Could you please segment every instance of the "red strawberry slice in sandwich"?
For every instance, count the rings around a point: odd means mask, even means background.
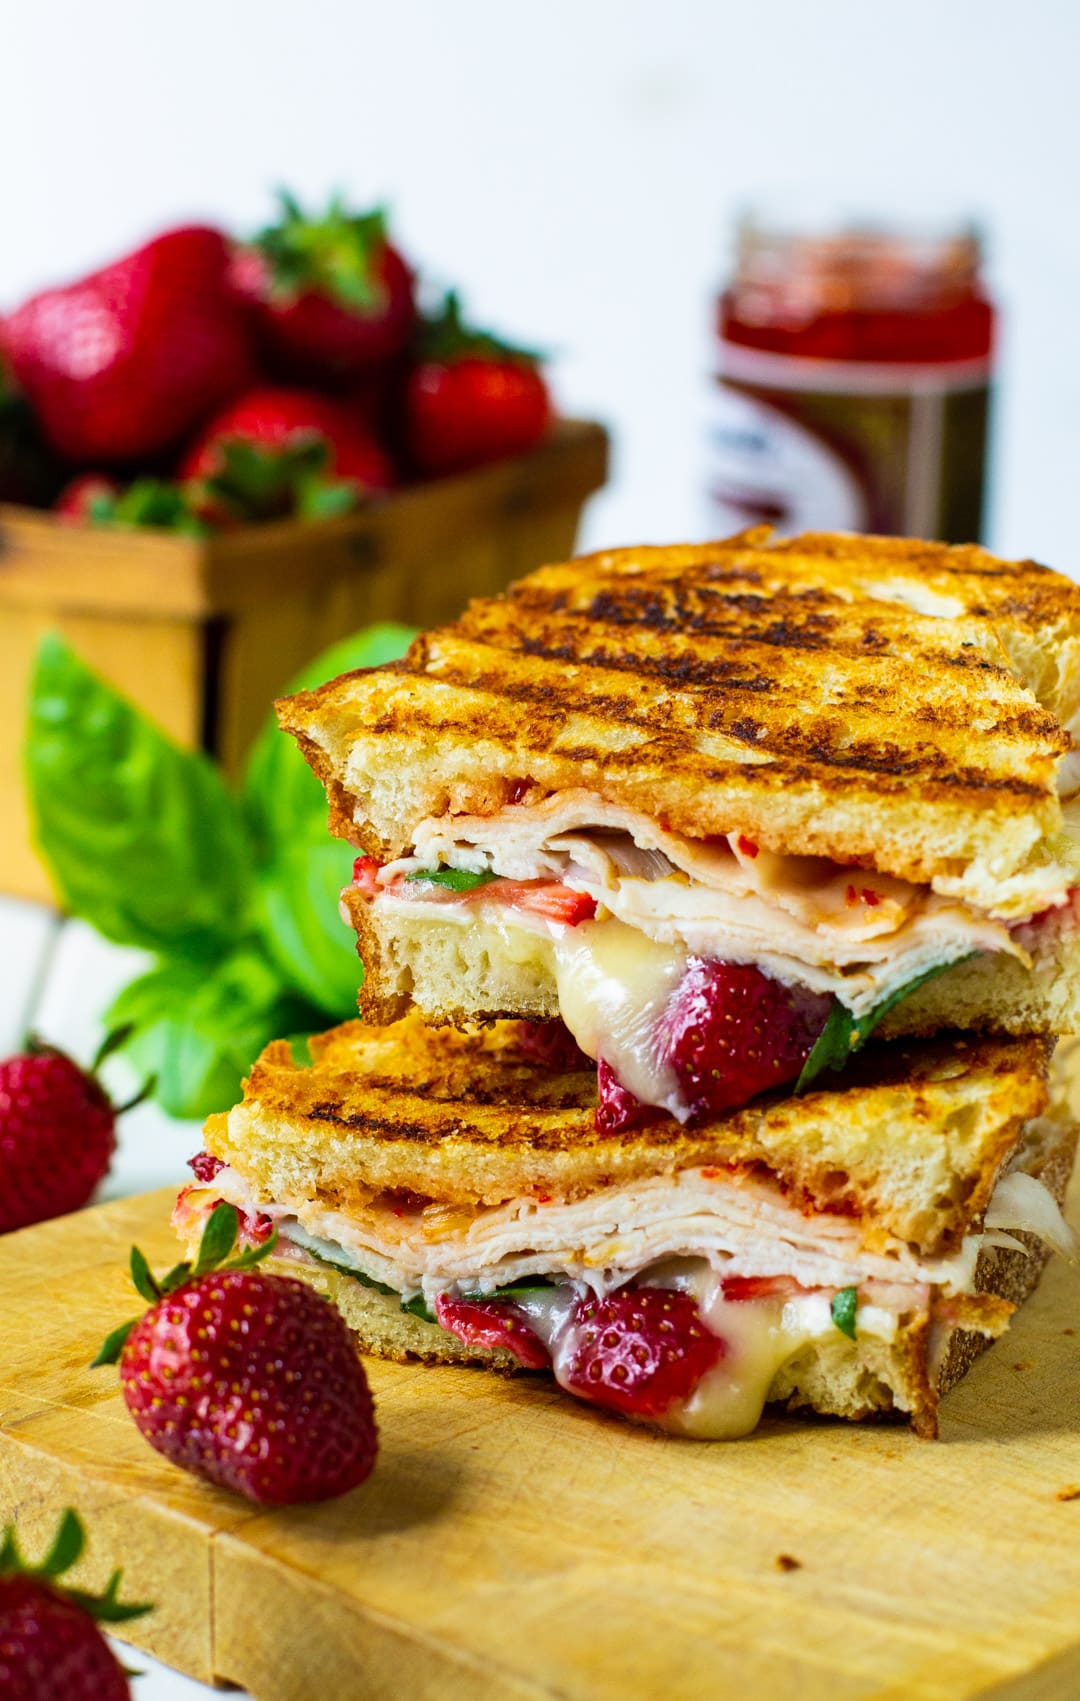
[[[570,1352],[559,1368],[559,1380],[567,1389],[585,1400],[612,1408],[631,1417],[654,1419],[663,1415],[674,1403],[687,1401],[705,1375],[725,1356],[725,1342],[706,1328],[690,1293],[660,1288],[627,1288],[581,1303],[573,1321]]]
[[[502,1349],[511,1353],[525,1369],[544,1369],[550,1365],[550,1356],[545,1346],[528,1325],[519,1309],[508,1303],[455,1299],[445,1293],[437,1297],[434,1308],[438,1324],[466,1344],[490,1350]]]

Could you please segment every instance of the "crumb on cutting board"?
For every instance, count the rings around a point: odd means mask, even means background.
[[[783,1572],[789,1572],[802,1568],[802,1562],[790,1554],[782,1553],[776,1557],[775,1564],[777,1569]],[[1080,1488],[1076,1493],[1080,1496]]]
[[[1061,1502],[1066,1502],[1076,1500],[1080,1500],[1080,1484],[1068,1484],[1057,1490],[1055,1495],[1055,1499]]]

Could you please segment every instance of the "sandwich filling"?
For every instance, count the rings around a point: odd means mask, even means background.
[[[522,1197],[491,1206],[448,1204],[399,1191],[374,1193],[346,1213],[321,1196],[277,1201],[261,1199],[240,1171],[204,1154],[193,1162],[201,1181],[181,1192],[173,1219],[180,1236],[197,1243],[206,1214],[222,1199],[238,1208],[250,1239],[264,1238],[276,1227],[279,1253],[300,1268],[330,1267],[371,1290],[373,1303],[403,1310],[476,1348],[504,1350],[528,1369],[549,1368],[567,1392],[676,1432],[720,1440],[752,1431],[783,1373],[808,1347],[838,1361],[857,1351],[869,1364],[918,1323],[930,1330],[932,1351],[940,1354],[957,1326],[995,1335],[1005,1327],[1012,1306],[977,1292],[979,1255],[998,1247],[1027,1254],[1018,1230],[1068,1254],[1071,1235],[1049,1190],[1029,1172],[1060,1133],[1055,1124],[1036,1118],[993,1194],[983,1222],[949,1257],[925,1257],[895,1238],[866,1249],[857,1217],[798,1211],[769,1176],[709,1165],[595,1189],[577,1198]]]
[[[851,1049],[864,1041],[883,1014],[925,981],[975,954],[1002,953],[1031,968],[1038,958],[1041,929],[1054,911],[1058,926],[1075,926],[1070,871],[1052,859],[1017,890],[1002,886],[995,910],[981,910],[959,893],[960,882],[944,878],[924,886],[816,857],[778,854],[737,833],[696,842],[646,817],[583,791],[554,794],[538,804],[509,804],[492,817],[446,816],[421,823],[411,855],[381,866],[367,856],[357,859],[353,889],[389,921],[438,923],[478,930],[502,956],[527,964],[557,987],[560,1016],[583,1051],[608,1069],[633,1100],[687,1120],[704,1111],[718,1111],[801,1074],[831,1019]],[[799,1039],[766,1059],[764,1073],[703,1104],[683,1080],[668,1029],[692,965],[732,965],[752,971],[780,993],[756,993],[765,1029],[795,1025]],[[714,1056],[708,1060],[716,1077],[733,1072]],[[833,1045],[824,1061],[834,1064],[843,1047]]]

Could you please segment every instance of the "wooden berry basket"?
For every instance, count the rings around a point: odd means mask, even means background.
[[[607,476],[607,436],[600,424],[561,420],[546,443],[523,456],[469,473],[401,491],[361,514],[317,524],[286,520],[207,539],[69,525],[36,511],[0,504],[0,766],[0,891],[48,902],[53,893],[30,842],[19,755],[28,684],[37,644],[45,631],[59,631],[88,663],[145,709],[178,741],[212,752],[234,776],[273,699],[296,672],[324,648],[373,621],[396,620],[423,627],[451,620],[470,597],[495,593],[527,570],[572,553],[582,507]]]

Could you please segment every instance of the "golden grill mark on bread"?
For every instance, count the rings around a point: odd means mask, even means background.
[[[782,541],[754,532],[714,545],[611,551],[538,571],[499,598],[473,603],[458,623],[417,640],[404,661],[336,681],[280,705],[280,714],[331,793],[331,825],[375,856],[406,852],[419,820],[448,813],[495,813],[524,779],[543,792],[583,786],[695,836],[741,830],[765,846],[868,863],[917,882],[958,873],[979,858],[1001,879],[1024,867],[1043,839],[1061,830],[1054,772],[1071,739],[1057,723],[1080,707],[1080,588],[1035,564],[1001,562],[976,549],[867,538],[819,537]]]

